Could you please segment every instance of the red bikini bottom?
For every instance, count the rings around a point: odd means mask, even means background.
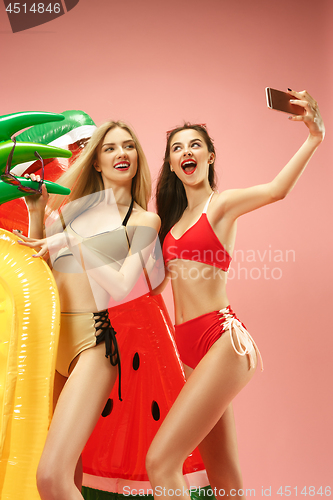
[[[175,326],[175,338],[176,342],[182,362],[188,366],[194,369],[210,348],[221,336],[225,332],[229,330],[232,345],[237,354],[243,356],[248,355],[250,360],[251,367],[255,367],[255,362],[254,351],[256,351],[261,362],[261,369],[263,370],[262,358],[258,349],[253,339],[247,330],[244,324],[240,322],[229,305],[226,308],[208,313]]]

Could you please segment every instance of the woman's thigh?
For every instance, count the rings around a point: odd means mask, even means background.
[[[236,429],[232,404],[230,403],[220,419],[198,446],[211,484],[213,487],[224,487],[229,486],[241,488],[241,472],[239,460],[237,440]]]
[[[205,465],[206,470],[210,480],[210,484],[215,486],[215,483],[221,481],[224,483],[226,475],[230,477],[233,471],[235,475],[241,476],[238,451],[236,428],[232,403],[230,403],[217,423],[199,445],[199,450]],[[184,365],[186,379],[187,381],[193,371],[191,367]]]
[[[64,471],[73,473],[80,455],[104,407],[117,376],[117,368],[111,365],[109,361],[105,356],[105,348],[104,343],[84,351],[78,356],[75,366],[63,387],[58,399],[42,456],[41,465],[47,467],[55,467],[60,468]]]
[[[67,377],[65,377],[58,372],[56,370],[55,374],[53,392],[53,413],[55,410],[55,408],[61,393],[64,387],[67,380]]]
[[[185,459],[206,437],[218,422],[235,396],[248,382],[254,374],[255,369],[249,367],[248,359],[237,354],[232,347],[229,335],[224,334],[219,338],[192,372],[185,366],[185,370],[190,376],[160,428],[152,443],[151,452],[165,461],[167,456],[178,468]]]

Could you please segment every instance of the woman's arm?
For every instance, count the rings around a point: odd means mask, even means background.
[[[47,191],[45,184],[42,184],[42,194],[33,195],[27,196],[24,199],[27,206],[29,217],[29,230],[28,237],[36,239],[42,239],[44,236],[44,222],[45,208],[49,197]],[[26,176],[38,182],[40,181],[40,176],[35,176],[35,174],[31,174],[30,176],[26,175]]]
[[[166,269],[164,273],[164,277],[163,279],[157,287],[153,288],[152,293],[152,295],[157,295],[162,293],[166,287],[171,278],[171,273]]]
[[[279,173],[271,182],[243,189],[228,190],[220,194],[216,208],[220,212],[217,216],[227,215],[234,219],[238,218],[239,216],[284,198],[292,189],[303,172],[313,154],[324,138],[325,132],[325,128],[317,104],[311,96],[305,91],[299,93],[293,91],[292,94],[300,99],[296,102],[305,109],[305,114],[289,117],[293,121],[303,121],[309,129],[309,135],[305,142],[291,159]]]
[[[101,287],[105,289],[114,300],[119,301],[124,299],[131,291],[144,271],[143,270],[153,253],[160,226],[160,219],[156,213],[144,212],[139,219],[131,244],[129,253],[124,260],[119,270],[117,270],[101,261],[92,252],[81,245],[81,248],[76,247],[71,249],[78,260],[83,263],[89,276],[97,282]]]
[[[119,271],[115,269],[102,260],[92,251],[81,243],[81,239],[77,239],[73,233],[67,234],[59,233],[47,238],[41,240],[22,237],[22,244],[34,248],[41,247],[41,250],[34,256],[39,257],[43,257],[47,251],[51,254],[60,250],[63,246],[68,246],[71,252],[87,274],[99,284],[103,289],[107,291],[112,298],[117,301],[124,299],[134,287],[143,271],[144,266],[149,259],[153,251],[160,226],[160,220],[157,214],[147,212],[143,212],[138,222],[131,244],[129,255],[125,256]]]

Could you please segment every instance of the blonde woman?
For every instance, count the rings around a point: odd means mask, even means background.
[[[61,212],[61,216],[48,230],[48,237],[43,239],[42,226],[47,197],[44,185],[42,196],[27,198],[30,220],[29,238],[22,237],[22,244],[40,249],[35,256],[44,256],[50,252],[53,272],[59,291],[61,310],[61,326],[55,378],[55,411],[37,473],[37,485],[42,500],[81,500],[82,468],[80,462],[80,455],[102,411],[118,375],[120,380],[120,358],[115,334],[108,315],[108,305],[111,298],[117,301],[125,298],[135,285],[151,252],[160,224],[158,215],[146,211],[147,203],[150,196],[150,176],[146,159],[139,142],[131,128],[121,122],[108,122],[98,128],[80,156],[62,177],[61,183],[73,190]],[[53,199],[46,207],[53,211],[59,208],[61,199]]]

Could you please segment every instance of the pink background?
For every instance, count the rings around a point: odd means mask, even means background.
[[[239,234],[236,249],[244,251],[244,259],[239,252],[233,264],[236,276],[230,280],[229,293],[231,304],[257,341],[264,359],[265,371],[257,374],[252,382],[234,402],[245,487],[256,489],[256,497],[262,497],[261,488],[271,488],[273,499],[279,486],[298,487],[298,497],[303,486],[332,486],[332,322],[329,312],[332,308],[332,138],[332,64],[333,42],[330,34],[333,11],[332,0],[278,0],[239,0],[235,2],[220,0],[121,1],[82,0],[65,16],[25,32],[12,34],[3,4],[0,8],[2,114],[26,110],[42,110],[58,112],[69,109],[83,109],[99,124],[109,118],[127,120],[136,130],[148,158],[153,178],[157,177],[165,147],[165,131],[187,120],[207,124],[218,151],[217,167],[220,188],[243,187],[271,180],[307,136],[305,125],[289,122],[286,115],[266,109],[264,87],[306,89],[318,100],[326,123],[327,137],[294,191],[286,200],[248,215],[239,221]],[[171,291],[166,291],[165,298],[172,314]],[[295,258],[285,262],[287,250],[294,251]],[[246,261],[249,249],[255,253],[255,261]],[[279,250],[284,262],[273,261]],[[239,265],[243,269],[237,277]]]

